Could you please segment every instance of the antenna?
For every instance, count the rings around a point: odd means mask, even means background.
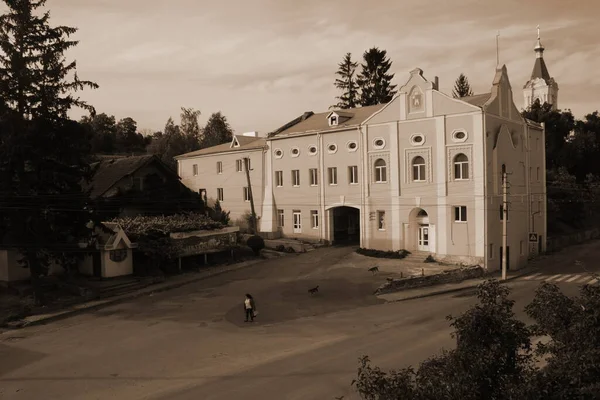
[[[496,50],[497,66],[499,66],[499,38],[500,34],[498,30],[497,32],[496,39]]]
[[[537,25],[537,38],[539,41],[540,37],[540,25]]]

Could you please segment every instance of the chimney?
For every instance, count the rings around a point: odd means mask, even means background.
[[[438,76],[435,76],[434,81],[434,89],[438,91],[439,91],[439,80]]]
[[[256,131],[250,131],[252,132],[247,132],[242,134],[242,136],[247,137],[258,137],[258,132]]]

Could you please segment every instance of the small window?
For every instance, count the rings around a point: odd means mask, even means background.
[[[330,118],[330,125],[333,126],[338,124],[338,120],[337,116],[333,115]]]
[[[301,232],[302,227],[301,218],[301,211],[295,210],[293,212],[293,228],[295,233],[297,233]]]
[[[292,175],[292,186],[297,187],[301,186],[300,185],[300,174],[299,170],[293,170],[291,171]]]
[[[415,134],[411,136],[411,142],[414,146],[415,145],[419,146],[424,144],[425,140],[424,136],[420,134]]]
[[[328,169],[328,175],[329,185],[337,185],[337,168],[335,167],[331,167],[329,168]]]
[[[284,215],[284,210],[280,209],[278,209],[278,221],[279,227],[284,227],[285,218]]]
[[[242,159],[238,159],[237,161],[236,159],[236,171],[238,172],[242,172],[243,170],[243,161]]]
[[[299,148],[292,148],[290,152],[292,157],[298,157],[300,153],[300,152]]]
[[[197,176],[198,174],[198,166],[197,164],[193,164],[193,176]]]
[[[349,166],[348,169],[348,174],[349,184],[358,184],[358,167],[356,166]]]
[[[337,145],[333,144],[329,144],[331,145],[328,145],[328,152],[331,154],[335,153],[336,151],[337,153]]]
[[[222,174],[223,172],[223,166],[221,161],[218,161],[217,164],[217,172],[218,174]]]
[[[456,155],[454,159],[454,180],[469,180],[469,163],[468,158],[465,154],[459,153],[461,154]]]
[[[373,140],[373,144],[374,148],[379,149],[381,149],[385,147],[385,140],[382,138],[376,138]]]
[[[249,188],[247,187],[243,187],[243,195],[244,201],[249,202],[251,197],[250,194]]]
[[[312,229],[318,229],[319,227],[319,214],[317,210],[311,210],[311,225]]]
[[[491,242],[488,247],[488,257],[489,259],[493,259],[494,257],[494,246]]]
[[[283,154],[283,151],[280,149],[276,149],[274,152],[275,157],[279,159],[282,158]]]
[[[284,184],[283,179],[283,171],[275,171],[275,178],[276,186],[279,187],[283,187]]]
[[[385,230],[385,211],[377,211],[377,216],[378,230]]]
[[[224,201],[224,197],[223,188],[217,188],[217,197],[218,201]]]
[[[457,222],[466,222],[467,220],[467,207],[465,206],[455,206],[454,209],[454,221]]]
[[[467,136],[466,132],[462,131],[454,131],[452,135],[452,140],[455,142],[465,142],[467,138]]]
[[[383,183],[387,182],[387,171],[386,162],[382,159],[377,159],[374,164],[375,180],[376,183]]]
[[[455,138],[460,140],[461,139],[465,138],[466,136],[464,132],[460,131],[455,133]]]
[[[311,155],[315,155],[317,152],[317,147],[313,145],[310,145],[308,149],[309,154]]]
[[[309,169],[309,172],[310,186],[317,186],[318,184],[318,173],[316,168],[312,168],[314,169]]]
[[[357,150],[358,146],[356,141],[349,141],[347,145],[348,151],[353,152]]]
[[[412,164],[412,175],[413,181],[418,182],[422,182],[426,181],[425,167],[426,167],[424,158],[420,156],[418,156],[413,159]]]
[[[109,255],[110,260],[114,262],[120,262],[124,261],[127,257],[127,249],[117,249],[115,250],[110,250]]]

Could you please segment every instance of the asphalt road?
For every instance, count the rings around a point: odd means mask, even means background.
[[[395,368],[416,364],[445,347],[452,347],[451,331],[445,318],[449,314],[457,315],[476,302],[473,291],[395,303],[380,304],[370,293],[378,279],[368,275],[330,268],[332,264],[342,262],[349,249],[330,248],[224,275],[199,283],[51,324],[0,335],[0,398],[13,399],[240,399],[331,399],[344,395],[344,400],[358,398],[349,384],[355,376],[359,357],[366,354],[381,368]],[[599,271],[594,262],[600,255],[600,241],[568,249],[544,261],[541,274],[524,277],[510,283],[517,314],[527,320],[522,311],[542,279],[555,279],[566,294],[577,294],[578,282],[589,270]],[[243,324],[240,295],[247,291],[255,293],[261,312],[255,324]],[[315,296],[309,296],[305,290],[318,281],[325,289]]]

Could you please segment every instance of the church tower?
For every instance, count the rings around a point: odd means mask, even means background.
[[[549,73],[543,57],[544,48],[541,43],[540,36],[540,30],[538,25],[537,29],[538,35],[536,45],[534,49],[536,57],[530,80],[525,84],[523,92],[524,96],[524,108],[526,109],[532,105],[538,98],[541,104],[545,102],[550,103],[555,111],[558,107],[558,85]]]

